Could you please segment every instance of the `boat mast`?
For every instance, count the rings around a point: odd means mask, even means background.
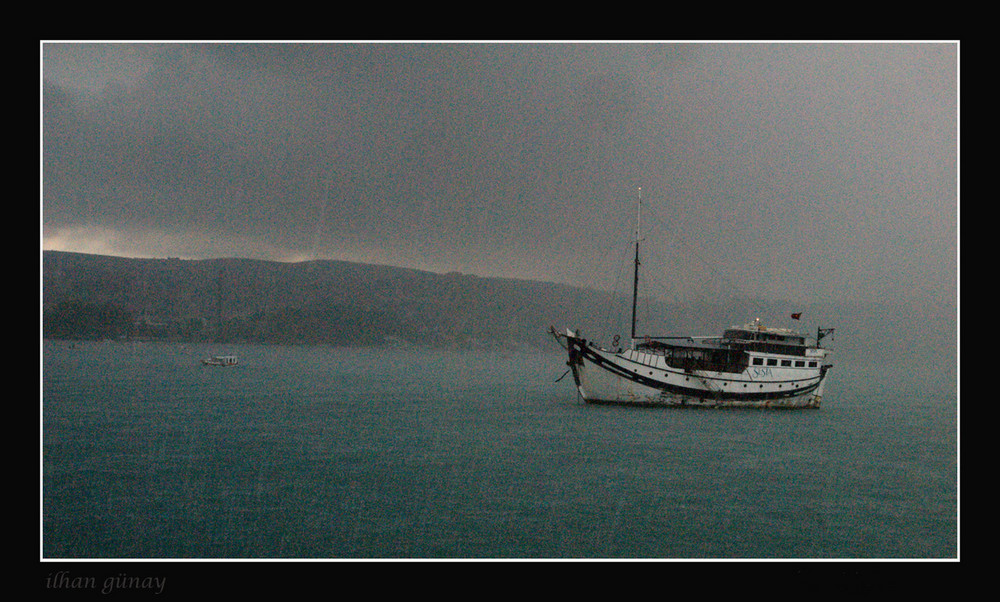
[[[639,189],[637,215],[634,267],[633,284],[632,314],[631,319],[631,337],[634,347],[634,343],[636,336],[636,317],[638,272],[640,263],[639,256],[640,231],[641,219],[641,186]]]

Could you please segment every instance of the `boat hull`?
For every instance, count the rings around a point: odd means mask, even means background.
[[[806,370],[785,370],[748,367],[741,372],[719,372],[672,368],[656,355],[632,351],[618,352],[599,348],[578,337],[569,334],[563,335],[575,384],[582,400],[595,404],[655,405],[683,407],[749,408],[819,408],[822,401],[824,384],[829,365]]]

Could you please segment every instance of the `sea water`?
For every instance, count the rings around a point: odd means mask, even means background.
[[[42,348],[42,553],[44,558],[469,559],[947,559],[958,557],[957,413],[954,383],[932,386],[880,382],[871,371],[835,366],[820,410],[721,410],[590,406],[578,400],[562,355],[549,353],[275,346],[208,346],[156,343],[45,341]],[[242,363],[234,367],[203,366],[199,360],[217,353],[238,354]]]

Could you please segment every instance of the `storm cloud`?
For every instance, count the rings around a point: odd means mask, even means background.
[[[642,187],[644,272],[651,294],[670,297],[726,291],[795,300],[866,299],[900,296],[954,300],[957,284],[958,182],[958,45],[954,43],[156,43],[45,43],[42,48],[42,248],[152,257],[247,257],[288,261],[328,258],[613,288],[634,234],[638,189]]]

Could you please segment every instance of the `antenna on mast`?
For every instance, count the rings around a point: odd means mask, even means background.
[[[640,236],[641,214],[641,186],[638,189],[638,198],[637,215],[636,238],[637,244],[640,240]]]

